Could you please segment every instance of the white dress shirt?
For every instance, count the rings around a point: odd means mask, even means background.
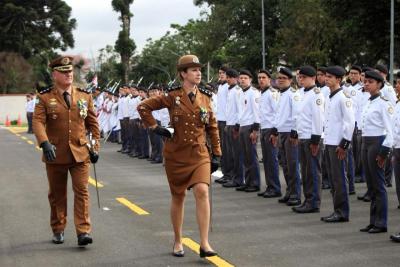
[[[233,87],[229,86],[228,89],[228,95],[226,109],[227,107],[226,116],[226,125],[233,126],[237,124],[238,124],[239,118],[238,114],[239,110],[238,106],[241,89],[238,85],[234,85]]]
[[[311,139],[312,135],[318,143],[323,133],[324,113],[324,97],[319,88],[314,87],[312,88],[304,89],[304,95],[302,99],[299,103],[299,106],[296,121],[296,130],[298,134],[298,139]]]
[[[396,104],[395,109],[394,107],[393,121],[392,126],[393,124],[393,147],[396,148],[400,148],[400,103],[399,100]]]
[[[225,82],[226,83],[221,84],[218,86],[217,97],[217,108],[216,117],[217,121],[226,121],[226,106],[227,102],[228,90],[229,85]]]
[[[163,127],[168,127],[170,122],[170,117],[169,112],[167,108],[162,108],[164,109],[160,109],[159,112],[160,120],[162,128]]]
[[[245,126],[252,125],[255,123],[259,124],[260,122],[259,104],[260,92],[254,87],[250,86],[250,87],[241,90],[239,96],[239,103],[238,107],[239,109],[239,113],[238,122],[240,126]]]
[[[260,104],[260,125],[261,129],[265,129],[272,128],[274,127],[274,123],[277,110],[280,97],[280,95],[279,91],[271,87],[270,87],[261,91]]]
[[[341,88],[330,94],[326,102],[324,130],[324,145],[332,145],[336,146],[340,144],[343,139],[351,142],[355,126],[355,121],[354,114],[352,106],[353,106],[351,98],[349,98],[344,94]]]
[[[381,95],[391,103],[391,104],[393,108],[396,104],[397,100],[396,94],[391,84],[387,82],[385,82],[384,86],[380,91]]]
[[[290,132],[296,128],[296,117],[298,110],[299,104],[301,100],[301,93],[293,88],[290,87],[280,91],[280,99],[278,103],[277,113],[273,124],[274,128],[277,128],[278,132],[283,133]]]
[[[394,112],[394,109],[390,102],[386,100],[378,94],[377,95],[371,96],[363,110],[361,123],[362,137],[381,136],[386,135],[385,139],[381,145],[390,148],[392,147],[393,143],[392,117]]]

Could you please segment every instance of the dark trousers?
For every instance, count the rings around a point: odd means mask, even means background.
[[[150,144],[151,151],[150,156],[151,159],[154,159],[157,152],[156,146],[155,139],[156,134],[150,129],[149,128],[148,133]]]
[[[239,131],[235,131],[235,126],[227,125],[225,128],[225,142],[227,146],[227,151],[225,155],[226,157],[226,164],[225,168],[227,176],[235,183],[238,185],[243,185],[244,181],[243,180],[243,158],[241,161],[241,153],[239,137]]]
[[[362,156],[364,171],[368,189],[370,193],[371,198],[370,213],[370,224],[379,227],[387,227],[388,200],[385,185],[384,170],[378,166],[376,159],[385,136],[379,136],[375,137],[362,137]]]
[[[353,149],[352,145],[347,149],[346,158],[346,175],[348,186],[349,192],[354,192],[355,190],[354,182],[355,172],[354,160]]]
[[[352,142],[352,146],[354,159],[354,166],[355,176],[361,176],[362,178],[362,180],[364,180],[362,168],[361,151],[361,145],[362,141],[361,130],[360,130],[356,127],[354,131]]]
[[[248,186],[252,186],[259,187],[260,185],[260,175],[258,159],[256,148],[256,144],[253,144],[248,136],[250,135],[252,126],[250,125],[248,126],[241,126],[239,132],[240,148],[242,152],[244,161],[245,184]]]
[[[299,171],[298,150],[298,145],[291,144],[290,139],[290,133],[279,133],[279,139],[280,159],[283,171],[284,176],[287,186],[286,193],[285,195],[291,198],[300,199],[301,195],[300,175]]]
[[[140,154],[143,156],[148,157],[149,155],[149,143],[148,130],[145,128],[144,127],[140,121],[139,130],[139,140]]]
[[[128,141],[129,146],[128,147],[130,148],[128,148],[131,153],[135,150],[133,150],[134,148],[135,143],[134,136],[134,123],[135,123],[133,119],[130,119],[129,121],[129,125],[128,129],[129,129],[128,133],[128,137],[129,143]]]
[[[163,145],[162,138],[161,136],[156,134],[151,130],[149,130],[149,136],[151,144],[151,158],[156,161],[162,161],[162,151]],[[161,122],[157,120],[158,121],[156,121],[159,126],[161,125]]]
[[[400,148],[396,148],[394,149],[393,150],[393,157],[392,164],[394,171],[395,180],[396,188],[396,192],[399,205],[400,205]]]
[[[221,168],[221,170],[225,177],[226,173],[225,168],[226,164],[226,160],[227,161],[225,156],[227,153],[227,147],[225,143],[225,135],[224,130],[226,125],[226,121],[218,121],[218,128],[220,140],[220,145],[222,150],[222,154],[220,162]],[[227,178],[229,178],[228,176]]]
[[[268,190],[270,190],[274,192],[281,193],[281,186],[279,178],[278,150],[278,148],[273,146],[269,139],[272,133],[272,129],[262,129],[261,132],[261,139],[260,137],[263,160],[264,171],[265,175],[265,179],[266,185]]]
[[[385,182],[386,185],[391,185],[392,183],[393,172],[392,159],[391,161],[392,156],[392,152],[390,152],[385,162],[384,170]]]
[[[130,149],[129,148],[129,118],[127,117],[120,120],[121,130],[122,148],[124,150]]]
[[[28,112],[26,113],[28,125],[28,133],[33,133],[32,122],[33,116],[33,112]]]
[[[330,179],[329,177],[329,173],[327,169],[327,155],[325,147],[325,145],[322,145],[321,148],[321,152],[322,156],[321,165],[322,179],[322,183],[323,185],[331,187]],[[322,143],[324,142],[322,141],[321,141]]]
[[[140,155],[141,151],[140,144],[140,120],[138,119],[134,119],[133,130],[133,149],[132,153],[138,155]]]
[[[321,196],[321,167],[320,163],[321,159],[321,148],[316,156],[312,156],[310,147],[311,143],[310,139],[301,139],[299,142],[300,158],[301,176],[303,183],[303,191],[305,199],[304,202],[307,207],[314,208],[319,208],[321,201],[320,194]]]
[[[331,186],[332,186],[331,191],[333,199],[334,212],[340,215],[345,218],[349,218],[349,203],[347,185],[345,173],[345,160],[339,160],[336,152],[337,146],[329,145],[325,145],[325,153],[327,153],[327,169],[328,169]]]

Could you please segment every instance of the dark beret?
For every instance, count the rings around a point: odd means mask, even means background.
[[[249,70],[243,69],[241,70],[240,71],[240,75],[246,75],[250,77],[251,78],[253,78],[253,76]]]
[[[377,65],[376,65],[375,69],[383,73],[388,74],[388,69],[385,65],[379,64]]]
[[[235,69],[231,68],[227,70],[226,73],[227,76],[232,78],[236,78],[240,75],[239,74]]]
[[[268,70],[262,69],[261,70],[260,69],[258,73],[264,73],[265,74],[270,78],[273,76],[271,74]]]
[[[396,73],[396,79],[400,79],[400,71]]]
[[[382,82],[382,84],[384,80],[383,78],[378,72],[374,71],[369,71],[365,72],[365,78],[368,78],[373,79],[379,82]]]
[[[351,70],[355,70],[359,72],[360,74],[362,72],[362,68],[360,66],[356,65],[352,65],[351,68]]]
[[[311,66],[304,66],[299,69],[299,74],[306,75],[304,76],[312,77],[316,76],[316,72],[315,68],[314,68]]]
[[[321,66],[317,68],[317,71],[320,71],[324,73],[325,75],[326,71],[326,67],[322,66]]]
[[[286,76],[291,79],[292,77],[293,79],[293,76],[292,71],[288,68],[284,67],[280,67],[279,69],[279,73],[280,73]]]
[[[326,73],[328,73],[335,76],[339,78],[342,78],[346,73],[345,69],[343,67],[339,66],[330,66],[326,68]]]
[[[142,91],[147,92],[147,89],[144,87],[140,86],[138,89],[138,91]]]
[[[226,72],[229,68],[226,66],[222,66],[218,69],[223,71]]]
[[[370,67],[366,66],[368,67],[363,67],[362,70],[363,74],[364,73],[368,71],[373,71],[375,70],[371,67]]]

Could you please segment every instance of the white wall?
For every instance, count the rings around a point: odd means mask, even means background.
[[[10,120],[17,120],[19,115],[21,116],[21,119],[24,124],[26,121],[26,114],[25,110],[26,96],[25,94],[21,95],[0,95],[0,124],[4,124],[6,119],[7,114]]]

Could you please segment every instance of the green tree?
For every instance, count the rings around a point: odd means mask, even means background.
[[[34,90],[34,85],[32,81],[32,76],[33,74],[32,67],[22,56],[17,53],[5,52],[0,52],[0,86],[2,94],[12,93],[31,92]]]
[[[122,26],[121,24],[122,29],[119,33],[118,39],[115,44],[115,50],[120,53],[122,66],[123,75],[123,79],[124,83],[127,83],[129,78],[130,64],[130,60],[136,48],[134,41],[130,37],[130,25],[131,17],[133,16],[129,9],[130,6],[133,2],[133,0],[112,0],[112,6],[115,11],[121,13],[120,19],[122,22]]]

